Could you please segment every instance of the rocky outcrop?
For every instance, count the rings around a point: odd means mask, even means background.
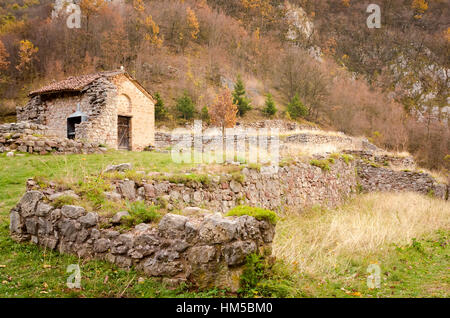
[[[228,288],[235,291],[239,288],[240,275],[246,260],[246,256],[253,253],[270,255],[275,226],[268,221],[258,220],[250,216],[232,217],[225,217],[218,213],[200,213],[194,216],[171,214],[164,215],[158,224],[140,224],[128,231],[119,232],[114,229],[101,229],[100,224],[102,217],[95,213],[86,211],[82,207],[67,205],[59,209],[47,203],[48,199],[44,191],[31,190],[26,193],[10,214],[10,230],[12,238],[17,241],[30,241],[41,246],[86,258],[106,260],[125,268],[134,267],[152,277],[159,277],[171,284],[188,281],[202,288],[211,287]]]

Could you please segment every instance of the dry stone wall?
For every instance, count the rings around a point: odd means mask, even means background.
[[[178,183],[167,181],[161,181],[153,175],[149,179],[138,182],[131,180],[118,180],[114,182],[114,191],[106,194],[111,198],[131,200],[146,200],[157,204],[166,203],[169,209],[180,209],[191,206],[200,206],[217,211],[225,212],[237,205],[244,204],[275,210],[285,207],[290,207],[299,211],[305,207],[318,204],[332,207],[341,203],[352,193],[356,192],[357,180],[353,163],[346,164],[343,160],[338,160],[335,164],[330,167],[330,171],[324,171],[319,168],[306,163],[297,162],[289,166],[281,167],[274,173],[262,173],[256,169],[243,168],[242,173],[243,180],[235,180],[232,175],[211,176],[208,184],[192,181],[184,183]],[[166,177],[170,180],[170,176]]]
[[[446,200],[448,199],[448,185],[446,184],[439,183],[430,175],[426,173],[404,170],[394,170],[384,167],[380,167],[362,160],[358,160],[358,180],[364,192],[388,191],[409,191],[432,195],[435,197]]]
[[[47,135],[49,131],[48,127],[43,125],[26,122],[19,123],[13,123],[0,125],[0,153],[6,152],[12,154],[15,152],[27,153],[31,153],[43,155],[50,153],[57,154],[66,154],[83,153],[87,154],[94,153],[103,153],[106,149],[98,146],[98,144],[79,140],[72,140],[61,137]]]
[[[247,255],[254,253],[271,255],[270,250],[275,231],[274,225],[266,221],[259,221],[250,216],[232,217],[224,217],[219,213],[205,213],[190,217],[174,214],[166,214],[157,225],[143,223],[123,233],[113,229],[102,229],[99,225],[103,218],[96,213],[85,211],[82,207],[69,205],[54,209],[45,191],[29,190],[10,213],[10,230],[12,238],[17,241],[30,241],[36,244],[65,253],[75,254],[83,258],[92,258],[106,260],[125,268],[134,267],[153,277],[160,277],[166,282],[172,284],[189,281],[202,288],[215,286],[236,291],[239,287],[239,280]]]

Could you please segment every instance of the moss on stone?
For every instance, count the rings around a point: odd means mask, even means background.
[[[227,216],[239,216],[248,215],[253,217],[257,219],[258,220],[265,220],[269,221],[273,224],[276,224],[277,220],[277,216],[276,213],[270,210],[257,207],[249,207],[251,206],[239,205],[241,206],[237,206],[229,211],[226,215]]]

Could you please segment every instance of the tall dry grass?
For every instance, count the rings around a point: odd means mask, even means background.
[[[439,229],[450,229],[450,203],[414,193],[372,193],[359,196],[349,203],[335,210],[313,209],[300,215],[289,214],[282,217],[277,226],[277,232],[273,246],[275,256],[297,267],[300,271],[310,274],[331,274],[333,269],[337,266],[347,266],[355,256],[361,257],[368,256],[373,253],[378,253],[390,243],[407,244],[411,239]]]

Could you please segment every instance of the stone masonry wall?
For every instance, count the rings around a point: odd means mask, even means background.
[[[98,144],[77,140],[72,140],[62,137],[46,135],[51,131],[47,126],[25,122],[20,123],[13,123],[0,125],[0,153],[6,152],[12,155],[16,152],[29,153],[33,153],[43,155],[50,153],[59,154],[66,154],[83,153],[87,154],[92,153],[101,153],[105,151],[105,148],[101,148]]]
[[[131,117],[130,137],[131,150],[141,150],[154,143],[154,105],[151,97],[145,94],[129,79],[123,73],[110,77],[102,76],[87,86],[80,92],[65,93],[37,96],[32,97],[25,106],[17,108],[17,121],[27,121],[32,123],[46,125],[51,136],[67,137],[67,118],[78,109],[76,104],[80,104],[80,110],[88,115],[88,120],[77,125],[75,131],[76,139],[89,141],[93,143],[106,145],[112,148],[117,148],[118,136],[117,125],[118,115]]]
[[[448,185],[439,183],[430,175],[428,173],[424,173],[411,171],[393,170],[388,168],[375,166],[362,160],[358,160],[358,180],[364,192],[387,191],[409,191],[432,195],[438,198],[446,200],[448,199]]]
[[[199,182],[177,183],[166,181],[162,181],[149,175],[148,181],[137,182],[130,180],[117,180],[114,184],[115,191],[107,194],[109,198],[125,199],[130,200],[147,200],[159,205],[162,201],[167,203],[169,209],[180,209],[191,206],[200,206],[217,211],[225,212],[239,204],[245,204],[275,210],[286,207],[300,211],[305,207],[319,204],[333,207],[343,202],[351,193],[356,192],[357,182],[354,163],[347,164],[341,160],[336,160],[336,163],[330,166],[330,171],[323,171],[319,168],[306,163],[298,162],[288,166],[282,167],[275,173],[262,173],[255,169],[243,168],[242,173],[245,179],[242,183],[238,180],[234,180],[231,175],[211,176],[210,184],[203,184]]]
[[[114,84],[118,87],[117,96],[115,103],[117,103],[117,115],[131,117],[131,143],[130,141],[131,150],[142,150],[146,147],[154,144],[154,132],[155,128],[154,109],[154,104],[151,97],[145,94],[124,75],[120,75],[113,79]]]
[[[49,197],[43,191],[29,190],[10,213],[10,229],[12,238],[17,241],[30,241],[36,244],[65,253],[75,254],[83,258],[95,258],[109,261],[125,268],[134,267],[153,277],[160,277],[169,284],[175,284],[185,281],[189,281],[202,288],[209,287],[229,288],[235,292],[239,287],[239,280],[247,255],[252,253],[271,254],[271,245],[274,235],[274,225],[266,221],[259,221],[249,216],[233,217],[224,217],[219,213],[205,213],[190,217],[173,214],[166,214],[157,225],[143,223],[125,232],[121,233],[113,229],[102,229],[99,225],[103,218],[96,213],[85,211],[82,207],[66,205],[59,209],[52,207]]]

